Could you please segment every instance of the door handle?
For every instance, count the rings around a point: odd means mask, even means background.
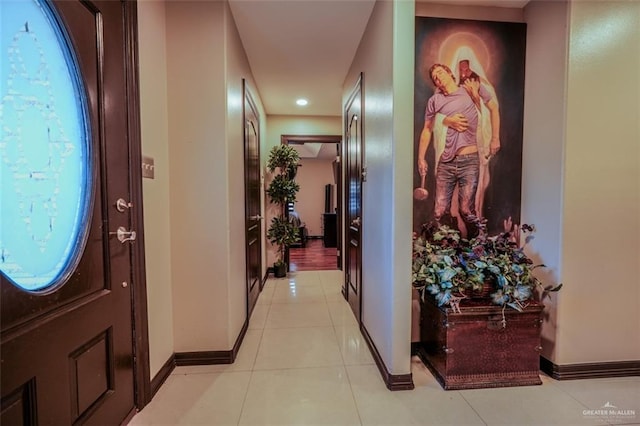
[[[249,219],[252,220],[260,220],[264,218],[260,215],[253,215],[255,216],[250,216]]]
[[[361,218],[359,217],[356,218],[351,221],[351,223],[352,225],[359,226],[361,225]]]
[[[125,227],[120,226],[117,230],[116,232],[109,232],[109,235],[116,235],[117,239],[123,244],[128,241],[132,242],[136,240],[136,232],[134,231],[127,231]]]

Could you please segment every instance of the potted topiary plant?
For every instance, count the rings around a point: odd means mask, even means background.
[[[288,247],[299,241],[298,228],[287,219],[286,210],[288,203],[296,202],[296,195],[300,188],[294,179],[299,163],[299,153],[289,145],[278,145],[271,149],[267,163],[267,167],[270,172],[275,174],[267,189],[270,202],[278,206],[278,212],[272,219],[266,235],[271,244],[277,245],[277,257],[274,266],[274,274],[277,278],[286,276],[287,266],[285,260],[285,254]]]

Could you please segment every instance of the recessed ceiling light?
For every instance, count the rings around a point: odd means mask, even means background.
[[[301,99],[296,100],[296,104],[300,106],[304,106],[308,104],[308,101],[305,99],[301,98]]]

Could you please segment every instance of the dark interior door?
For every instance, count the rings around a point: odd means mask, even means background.
[[[345,127],[346,131],[345,156],[345,235],[345,295],[359,323],[361,319],[362,261],[361,231],[362,221],[362,193],[363,171],[362,163],[363,151],[362,89],[362,75],[361,75],[345,107]]]
[[[259,124],[257,109],[253,99],[244,82],[244,134],[245,172],[245,207],[246,213],[245,217],[246,229],[246,259],[247,313],[249,317],[257,301],[260,292],[262,263],[261,262],[261,238],[262,232],[261,228],[260,175]]]
[[[79,251],[73,264],[55,286],[40,292],[27,291],[18,286],[7,270],[21,266],[12,263],[10,251],[4,244],[1,260],[1,359],[2,424],[120,424],[134,408],[134,371],[132,312],[132,246],[136,236],[131,227],[131,215],[136,206],[131,204],[126,68],[125,63],[125,5],[119,1],[85,1],[67,0],[50,4],[40,1],[58,29],[62,41],[77,64],[77,84],[86,99],[82,102],[86,117],[76,117],[85,123],[88,151],[87,208],[82,211],[84,230],[70,249]],[[45,211],[49,213],[48,237],[60,231],[57,220],[65,209],[74,208],[61,202],[65,188],[44,183],[56,179],[47,167],[67,165],[60,159],[70,152],[56,141],[52,141],[52,135],[62,133],[55,119],[66,113],[60,107],[62,100],[52,92],[40,91],[40,87],[47,87],[47,77],[61,71],[50,67],[35,52],[47,51],[41,34],[43,30],[26,16],[24,20],[14,20],[14,37],[20,48],[9,51],[10,59],[23,67],[18,71],[30,78],[11,95],[24,119],[3,122],[4,130],[16,135],[38,130],[50,133],[48,143],[34,156],[11,157],[18,152],[11,147],[37,143],[19,136],[2,147],[5,171],[10,170],[16,182],[25,176],[38,177],[37,190],[28,201],[32,207],[19,211],[26,219],[16,223],[16,227],[24,226],[24,241],[40,239],[38,248],[31,256],[48,256],[47,241],[33,225],[36,213]],[[26,197],[17,184],[11,185],[2,183],[3,197]],[[48,151],[49,163],[43,166],[40,155]],[[44,103],[33,92],[49,94]],[[9,108],[3,103],[5,118]],[[3,209],[16,207],[3,204]]]

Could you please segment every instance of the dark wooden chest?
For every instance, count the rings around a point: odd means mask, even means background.
[[[500,306],[493,305],[487,300],[466,300],[461,303],[460,312],[454,312],[450,307],[439,307],[430,299],[422,304],[421,315],[421,339],[418,354],[440,383],[445,390],[484,388],[511,386],[538,385],[542,384],[539,374],[541,316],[543,305],[533,301],[522,313],[510,308],[503,310]]]

